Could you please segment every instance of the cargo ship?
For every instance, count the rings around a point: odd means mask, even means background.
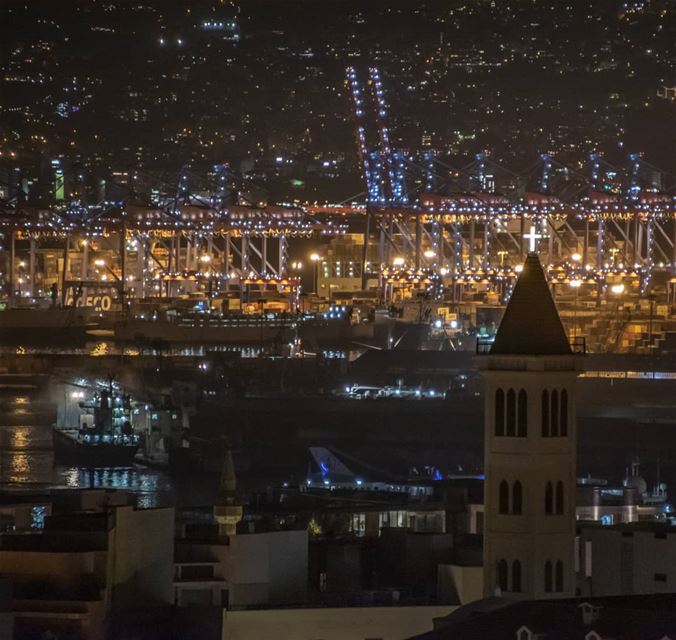
[[[131,466],[141,443],[139,435],[134,433],[131,426],[131,409],[129,397],[114,391],[111,379],[108,388],[96,393],[91,400],[78,403],[81,410],[77,425],[72,427],[54,425],[53,436],[55,457],[59,462],[91,467],[116,466]]]
[[[5,309],[0,312],[0,332],[5,340],[26,340],[32,342],[62,343],[86,339],[87,331],[97,328],[100,320],[92,309],[71,307],[69,308],[50,308],[46,309],[30,308],[23,308]]]

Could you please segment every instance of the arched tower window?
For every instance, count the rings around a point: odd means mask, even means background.
[[[510,437],[514,437],[516,433],[516,394],[513,389],[509,389],[507,393],[507,414],[506,435]]]
[[[552,564],[549,560],[545,563],[544,574],[544,590],[547,594],[552,592],[552,584],[553,580],[552,571]]]
[[[528,419],[527,394],[525,390],[521,389],[518,395],[518,412],[517,433],[518,437],[527,437],[527,423]]]
[[[549,395],[547,390],[545,388],[542,393],[541,419],[542,437],[549,437],[549,409],[550,411],[549,402]]]
[[[495,436],[504,436],[505,428],[505,402],[504,391],[500,388],[496,390],[495,397],[495,412],[494,416],[495,424]]]
[[[504,479],[499,486],[499,514],[509,514],[509,485]]]
[[[550,515],[553,513],[553,488],[552,483],[548,481],[545,487],[545,514]]]
[[[556,562],[555,569],[555,592],[563,592],[563,564],[560,560]]]
[[[508,566],[506,560],[502,559],[497,562],[497,586],[505,593],[508,589]]]
[[[564,486],[562,481],[558,481],[556,485],[555,500],[555,513],[560,515],[564,513]]]
[[[566,437],[568,432],[568,399],[567,392],[564,388],[561,392],[560,401],[560,434],[562,437]]]
[[[522,577],[521,564],[519,560],[514,560],[512,564],[512,585],[511,591],[517,593],[521,592],[522,588]]]
[[[550,424],[550,435],[553,437],[557,437],[559,434],[559,410],[558,393],[556,389],[553,389],[551,393],[551,401]]]
[[[512,490],[512,513],[516,515],[521,515],[522,511],[523,495],[522,486],[521,482],[517,480],[514,484]]]

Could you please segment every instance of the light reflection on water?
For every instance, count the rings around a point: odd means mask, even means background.
[[[18,426],[0,426],[0,484],[18,485],[35,484],[50,484],[53,480],[53,458],[51,432],[50,426],[37,426],[22,425]]]
[[[47,425],[22,425],[20,426],[0,426],[0,487],[27,487],[32,485],[38,488],[56,487],[117,489],[130,491],[136,495],[137,506],[147,508],[170,505],[174,503],[174,487],[170,477],[162,471],[138,466],[119,468],[85,468],[59,465],[55,463],[52,447],[51,427]]]
[[[56,346],[30,345],[16,347],[12,346],[0,345],[0,354],[33,355],[87,355],[95,357],[103,356],[150,357],[160,355],[150,348],[144,349],[134,346],[119,344],[112,341],[101,340],[94,342],[88,342],[81,345]],[[161,355],[165,357],[202,357],[210,353],[239,353],[244,359],[263,357],[267,352],[258,345],[211,344],[207,345],[194,344],[192,345],[174,345],[167,349],[163,349]],[[363,353],[363,349],[351,350],[322,350],[322,357],[329,359],[347,359],[351,362]]]
[[[100,488],[126,490],[136,494],[137,505],[144,508],[152,508],[172,503],[173,487],[168,477],[157,470],[138,467],[120,468],[83,468],[75,467],[57,468],[57,472],[61,479],[64,486],[71,488]]]
[[[0,345],[0,354],[31,355],[73,355],[106,356],[117,356],[122,355],[130,357],[147,356],[155,356],[159,354],[152,349],[143,349],[110,341],[101,340],[80,345],[47,346],[43,345],[23,345],[18,347],[4,345]],[[260,356],[263,351],[259,346],[245,345],[206,345],[194,344],[192,345],[174,345],[162,351],[161,356],[166,357],[201,357],[210,352],[239,352],[243,358],[255,358]]]
[[[90,351],[89,355],[96,357],[101,356],[109,355],[109,343],[103,341],[95,344],[93,348]]]
[[[30,471],[29,456],[25,453],[15,453],[11,459],[11,463],[9,481],[11,483],[24,482]]]

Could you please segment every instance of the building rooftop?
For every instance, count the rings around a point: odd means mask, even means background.
[[[490,351],[491,355],[568,355],[572,353],[569,342],[549,289],[545,274],[536,253],[529,253],[524,263],[522,272],[519,276]]]
[[[586,640],[597,637],[618,640],[659,640],[676,637],[675,594],[651,594],[647,596],[618,596],[595,598],[510,602],[503,598],[490,598],[460,607],[445,618],[435,620],[435,630],[415,637],[415,640],[475,640],[486,638],[512,640],[516,638],[540,638],[550,640]]]

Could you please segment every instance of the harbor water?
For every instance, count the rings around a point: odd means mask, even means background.
[[[13,379],[0,386],[0,489],[41,491],[56,488],[101,488],[126,490],[135,494],[137,506],[148,507],[165,506],[177,502],[199,502],[199,493],[193,496],[194,500],[188,495],[177,495],[173,479],[164,471],[135,464],[129,467],[90,468],[60,465],[53,454],[52,427],[57,409],[39,395],[39,391],[31,387],[30,382]]]

